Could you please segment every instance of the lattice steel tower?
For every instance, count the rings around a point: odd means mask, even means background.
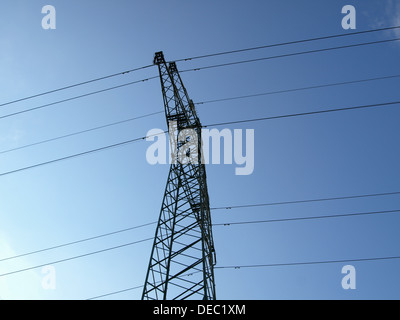
[[[212,300],[216,298],[215,292],[214,267],[216,261],[213,240],[209,201],[206,179],[205,165],[201,160],[201,124],[192,101],[190,100],[174,61],[167,64],[162,52],[156,52],[154,60],[154,64],[158,65],[166,117],[171,142],[173,136],[178,137],[176,144],[171,143],[173,155],[158,223],[143,292],[142,299],[151,300],[197,299]]]

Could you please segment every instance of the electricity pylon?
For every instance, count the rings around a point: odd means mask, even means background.
[[[158,66],[167,123],[169,130],[170,142],[174,136],[179,137],[174,145],[170,143],[172,151],[171,164],[154,241],[142,296],[142,300],[175,300],[194,299],[212,300],[216,298],[215,292],[214,267],[216,263],[212,232],[212,227],[206,177],[205,165],[202,160],[201,135],[201,124],[192,101],[190,100],[176,66],[175,62],[167,63],[162,52],[157,52],[153,62]]]

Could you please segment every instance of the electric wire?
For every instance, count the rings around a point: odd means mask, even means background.
[[[74,154],[60,158],[54,159],[46,162],[42,162],[37,164],[21,168],[6,172],[0,173],[0,177],[5,176],[19,172],[24,171],[43,166],[70,159],[98,152],[125,145],[137,142],[155,136],[163,134],[165,134],[168,132],[163,132],[161,133],[155,134],[141,137],[121,142],[106,146],[86,151],[80,153]]]
[[[176,62],[188,61],[193,60],[212,57],[231,54],[244,52],[262,49],[282,46],[303,43],[322,40],[351,36],[370,33],[384,31],[394,30],[400,28],[400,26],[394,26],[388,27],[383,28],[373,29],[348,33],[344,33],[332,35],[318,37],[298,40],[291,41],[265,45],[248,48],[241,49],[208,54],[196,56],[174,60]]]
[[[389,39],[370,42],[358,43],[359,44],[346,45],[334,47],[304,51],[292,53],[278,55],[258,58],[246,60],[237,61],[225,63],[211,65],[200,67],[182,70],[180,73],[210,69],[229,66],[262,61],[270,60],[279,58],[283,58],[302,55],[316,53],[325,52],[342,49],[358,47],[377,44],[387,43],[396,41],[400,41],[400,38],[396,38],[392,39]]]
[[[197,105],[202,105],[212,103],[225,101],[242,99],[261,96],[286,93],[299,91],[329,87],[343,85],[373,81],[391,79],[400,77],[400,74],[394,75],[349,81],[346,81],[328,84],[318,85],[306,87],[298,88],[287,89],[276,91],[260,93],[255,94],[224,98],[211,100],[207,100],[194,103]],[[25,145],[18,147],[0,151],[0,155],[1,154],[7,153],[26,148],[50,142],[85,133],[120,124],[143,118],[149,117],[155,115],[164,113],[164,111],[159,111],[150,113],[144,115],[115,122],[92,128],[76,132],[53,138],[48,139]],[[58,101],[53,104],[62,103],[62,101]],[[76,97],[70,99],[78,99]],[[132,84],[130,83],[125,85]]]
[[[0,107],[12,104],[23,101],[42,96],[57,92],[76,87],[95,82],[126,74],[135,72],[141,70],[143,70],[154,66],[152,65],[146,65],[148,66],[144,66],[128,70],[121,72],[116,73],[93,79],[87,81],[81,82],[63,87],[56,89],[29,96],[0,104]]]
[[[105,92],[119,88],[148,81],[159,77],[156,76],[131,82],[120,85],[107,88],[80,95],[65,99],[56,101],[51,103],[45,104],[35,107],[19,111],[4,115],[0,116],[0,119],[8,118],[14,116],[33,111],[45,108],[67,102],[79,99],[97,94]]]
[[[317,265],[326,264],[349,263],[359,262],[363,262],[384,261],[396,260],[400,259],[400,256],[387,256],[385,257],[359,258],[350,259],[332,260],[312,261],[298,262],[284,263],[262,264],[233,265],[225,266],[214,266],[214,270],[234,269],[237,270],[241,269],[258,268],[282,267],[291,266]],[[139,289],[144,287],[144,285],[129,288],[104,294],[87,299],[88,300],[92,300],[117,294],[134,290]]]
[[[325,264],[332,263],[355,262],[359,262],[383,260],[387,260],[400,259],[400,257],[390,257],[368,258],[356,259],[336,260],[304,262],[282,263],[271,264],[253,265],[224,266],[217,266],[213,269],[234,269],[249,268],[272,267],[284,266],[305,265]],[[7,276],[43,267],[49,265],[53,265],[89,256],[109,251],[118,249],[137,244],[153,240],[153,237],[144,239],[120,245],[99,250],[79,255],[50,262],[4,273],[0,275],[0,277]],[[400,210],[393,210],[391,211],[387,211],[363,213],[339,215],[335,217],[343,217],[372,214],[395,212],[400,212]],[[313,219],[323,218],[323,215],[318,217],[311,217],[295,218],[296,220]],[[278,220],[274,220],[262,221],[262,223],[266,222],[289,221],[293,221],[293,219],[282,219]],[[118,292],[133,290],[132,288],[119,291]],[[258,222],[244,222],[247,223],[261,223],[260,221]],[[331,218],[335,216],[325,216],[325,218]],[[111,294],[107,294],[97,297],[103,297]],[[230,223],[233,224],[241,224],[239,223]]]
[[[400,103],[400,101],[394,101],[392,102],[382,103],[365,105],[349,107],[340,108],[324,110],[313,111],[300,113],[281,115],[268,117],[264,117],[242,120],[230,121],[204,125],[203,128],[212,127],[235,124],[255,122],[262,121],[279,119],[297,117],[313,115],[319,114],[323,114],[337,112],[364,109],[369,108],[384,107],[396,105]]]
[[[23,272],[43,267],[49,265],[53,265],[85,257],[109,251],[122,248],[149,241],[155,239],[152,237],[150,238],[144,239],[124,244],[99,250],[79,255],[54,261],[39,265],[29,267],[22,269],[12,271],[0,274],[0,277],[8,276],[14,274]]]
[[[307,112],[266,117],[257,118],[244,120],[240,120],[216,123],[213,124],[203,125],[202,128],[215,127],[225,125],[229,125],[243,123],[248,123],[253,122],[279,119],[313,115],[317,114],[321,114],[337,112],[341,111],[356,110],[375,107],[385,107],[395,105],[400,103],[400,101],[394,101],[385,103],[357,106],[333,109]],[[70,159],[97,152],[133,143],[139,141],[144,140],[150,137],[168,133],[168,131],[164,131],[157,134],[146,136],[141,137],[110,145],[79,153],[48,161],[25,167],[13,170],[0,173],[0,177],[5,176],[43,166]]]
[[[77,240],[70,242],[41,249],[9,257],[0,259],[0,262],[2,262],[31,255],[48,251],[72,245],[89,241],[102,238],[121,233],[134,230],[155,224],[157,222],[151,222],[144,224],[140,225],[122,229],[98,235],[83,239]]]
[[[138,286],[129,288],[121,290],[108,293],[93,297],[86,299],[87,300],[94,300],[105,297],[113,295],[130,291],[142,288],[144,287],[144,285],[140,285]]]
[[[273,223],[280,222],[303,221],[307,220],[311,220],[328,219],[333,218],[354,217],[372,215],[383,214],[387,214],[400,212],[400,210],[387,210],[385,211],[363,212],[354,213],[348,214],[326,215],[321,216],[299,217],[294,218],[276,219],[267,220],[249,221],[232,222],[222,223],[213,224],[213,226],[228,226],[237,225],[258,224]]]
[[[197,105],[201,105],[219,102],[236,100],[249,98],[262,96],[279,94],[286,93],[301,91],[315,89],[324,88],[336,86],[352,84],[368,82],[373,81],[390,79],[399,78],[400,74],[396,74],[398,75],[393,75],[387,76],[356,80],[339,82],[327,84],[317,85],[305,87],[296,88],[265,92],[253,94],[239,96],[208,100],[198,102],[194,103]]]
[[[218,210],[227,210],[243,208],[261,207],[268,206],[286,205],[291,204],[309,203],[316,202],[334,201],[339,200],[345,200],[352,199],[365,198],[383,196],[399,195],[400,192],[388,192],[386,193],[379,193],[369,194],[357,195],[337,197],[323,198],[312,199],[300,200],[288,201],[278,202],[274,202],[258,204],[251,204],[231,206],[215,207],[209,209],[214,211]]]
[[[278,43],[255,47],[241,49],[209,54],[196,56],[174,60],[175,62],[179,62],[224,55],[267,48],[308,42],[320,40],[344,37],[375,32],[399,29],[400,26],[392,26],[389,27],[367,30],[344,34],[331,35],[285,42]],[[153,65],[147,65],[112,74],[66,86],[51,90],[17,99],[0,104],[0,107],[31,99],[38,97],[84,85],[107,79],[150,68],[156,66],[152,64]],[[359,44],[347,46],[343,46],[340,48],[345,48],[349,47],[394,41],[396,41],[396,38],[391,40],[381,40],[381,42],[372,42],[363,44]],[[200,70],[198,68],[189,70],[183,71],[180,72],[195,71]],[[334,50],[335,48],[320,49],[323,51]],[[200,69],[210,68],[214,68],[215,66],[204,67]],[[305,53],[296,53],[293,55],[305,54]],[[271,59],[276,57],[263,58],[266,59]],[[241,64],[245,62],[237,62]],[[340,49],[337,46],[336,49]],[[314,52],[320,52],[319,50]]]
[[[213,224],[213,226],[225,226],[236,225],[253,224],[294,221],[311,220],[348,217],[372,215],[393,213],[400,212],[400,210],[384,210],[386,211],[363,212],[343,214],[329,215],[304,217],[300,217],[283,219],[279,219],[256,221],[229,222],[223,223]],[[0,259],[1,262],[39,253],[56,249],[101,238],[137,229],[156,224],[158,222],[154,221],[148,223],[118,230],[98,235],[83,239],[77,240],[54,246],[28,252],[21,254]],[[349,196],[343,197],[338,197],[319,199],[303,200],[283,202],[274,202],[262,205],[265,206],[271,205],[272,206],[290,204],[308,203],[318,201],[326,201],[362,198],[395,195],[400,194],[400,192],[393,192],[389,193],[381,193]],[[260,206],[258,203],[238,206],[209,208],[212,211],[223,209],[242,208],[252,208]]]
[[[247,265],[225,266],[215,266],[214,269],[231,269],[254,268],[276,267],[293,266],[309,265],[328,264],[342,263],[359,262],[377,261],[390,260],[395,260],[400,259],[400,256],[388,256],[384,257],[362,258],[335,260],[316,261],[304,262],[281,263],[267,264],[261,264]]]
[[[152,237],[120,245],[99,250],[90,252],[83,254],[46,263],[29,267],[8,272],[0,274],[0,278],[1,277],[7,276],[35,269],[50,265],[53,265],[69,261],[86,257],[109,251],[118,249],[153,240],[155,239]],[[383,260],[396,259],[400,259],[400,257],[384,257],[380,258],[353,259],[345,260],[336,260],[313,262],[306,262],[284,263],[263,265],[237,266],[213,267],[216,269],[225,269],[232,268],[239,269],[237,268],[256,267],[264,267],[298,265],[314,264],[333,263],[345,262],[364,261]]]
[[[391,39],[362,43],[343,46],[312,50],[293,53],[259,58],[226,63],[206,66],[189,69],[182,70],[180,73],[210,69],[215,68],[235,65],[247,63],[256,62],[279,58],[301,55],[328,51],[347,48],[356,47],[367,45],[384,43],[396,41],[400,41],[400,38],[394,38],[396,39]],[[158,78],[158,76],[154,76],[145,79],[139,80],[116,86],[92,92],[85,94],[62,100],[20,111],[0,116],[0,119],[2,119],[28,112],[40,109],[58,104],[74,100],[112,90],[126,86],[143,82]],[[23,99],[19,99],[18,101],[29,99],[25,98]],[[5,105],[11,103],[6,103]]]
[[[115,122],[99,126],[83,130],[60,136],[44,140],[29,144],[14,148],[1,151],[0,150],[0,154],[3,154],[35,146],[47,143],[78,135],[98,130],[117,125],[129,122],[159,114],[164,113],[164,111],[157,111],[159,112],[154,112],[139,116],[122,120]]]

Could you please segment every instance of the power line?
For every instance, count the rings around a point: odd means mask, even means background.
[[[179,62],[192,60],[210,57],[255,50],[274,47],[320,40],[350,36],[375,32],[399,29],[400,26],[393,26],[391,27],[381,28],[362,31],[345,34],[339,34],[319,37],[272,44],[261,46],[241,49],[222,52],[196,56],[175,60],[175,62]],[[61,91],[84,85],[126,74],[153,67],[155,65],[146,65],[144,66],[100,77],[55,89],[32,95],[21,98],[0,104],[0,107],[42,96]],[[314,51],[290,54],[295,55],[318,52],[364,45],[374,44],[399,40],[397,39],[390,40],[385,40],[374,42],[358,44],[346,46],[322,49]],[[210,67],[205,67],[187,70],[180,72],[195,71],[202,69],[214,68],[218,66],[208,66]],[[287,55],[263,58],[261,60],[271,59],[285,56],[289,56]],[[246,61],[231,63],[234,64],[252,62],[253,61]],[[231,65],[231,64],[218,65],[220,66]]]
[[[136,142],[154,136],[167,133],[168,132],[164,132],[162,133],[156,134],[137,138],[118,143],[106,146],[100,148],[94,149],[64,157],[40,163],[26,167],[21,168],[6,172],[0,174],[0,177],[27,170],[39,167],[58,162],[78,157],[97,152],[102,151],[113,148],[118,147]]]
[[[148,241],[153,240],[153,238],[148,238],[137,241],[108,248],[80,255],[51,262],[39,265],[17,270],[1,274],[0,273],[0,277],[14,274],[31,270],[49,265],[52,265],[76,259],[81,258],[100,253],[117,249]],[[363,213],[349,214],[325,216],[313,217],[294,218],[290,219],[285,219],[262,221],[258,221],[256,222],[252,221],[236,223],[228,223],[231,224],[259,223],[272,222],[291,221],[295,220],[316,219],[339,217],[358,216],[363,215],[367,215],[383,213],[387,213],[400,212],[400,210],[393,210],[391,211],[382,211]],[[274,264],[272,265],[257,265],[258,267],[265,266],[282,266],[286,265],[307,264],[334,263],[332,262],[306,262],[304,263]],[[95,237],[90,238],[92,239],[102,237],[124,231],[118,231]],[[46,250],[50,250],[51,248],[36,251],[18,256],[19,257],[26,255],[44,251]],[[220,269],[223,268],[227,268],[256,267],[254,266],[245,266],[233,267],[227,266],[229,267],[216,267]],[[370,260],[385,259],[394,259],[392,258],[374,258],[372,259],[362,259],[362,261]],[[84,242],[88,240],[86,239],[84,240],[76,241],[72,243]],[[57,247],[65,246],[71,244],[71,243],[63,245],[53,247],[53,249]],[[222,225],[227,225],[225,224],[214,224],[215,226]],[[145,224],[147,225],[154,224],[153,223]],[[343,262],[342,260],[334,262]],[[0,260],[3,261],[11,258]],[[351,261],[357,261],[355,260],[348,260]],[[129,229],[125,229],[126,232]]]
[[[229,101],[255,97],[270,95],[286,93],[314,89],[330,87],[344,85],[359,83],[374,81],[381,80],[391,79],[400,77],[400,74],[396,75],[386,76],[366,79],[357,80],[340,82],[304,87],[289,89],[274,91],[260,93],[254,94],[246,95],[231,97],[216,99],[203,101],[195,103],[196,105],[200,105],[218,102]]]
[[[302,200],[282,202],[276,202],[261,204],[251,204],[238,206],[222,207],[213,207],[209,209],[213,211],[224,209],[245,208],[249,208],[263,206],[270,206],[305,203],[307,202],[326,201],[362,198],[395,195],[399,195],[400,192],[392,192],[390,193],[380,193],[361,195],[357,195],[342,197],[325,198],[321,199]],[[386,211],[364,212],[360,213],[329,215],[309,217],[303,217],[280,219],[257,221],[230,222],[226,223],[213,224],[213,226],[224,226],[246,224],[253,224],[275,222],[297,221],[330,218],[335,218],[357,216],[391,213],[399,212],[400,210],[388,210]],[[0,259],[1,262],[26,256],[52,250],[60,248],[101,238],[117,234],[152,225],[158,223],[155,221],[148,223],[118,230],[83,239],[77,240],[62,244],[17,255],[1,259]]]
[[[195,103],[196,105],[200,105],[217,102],[242,99],[260,96],[278,94],[299,91],[342,85],[366,82],[372,81],[389,79],[396,78],[400,77],[400,75],[393,75],[389,76],[386,76],[371,78],[340,82],[299,88],[288,89],[270,92],[247,95],[210,100]],[[14,151],[50,142],[85,133],[97,130],[116,125],[151,116],[159,114],[164,113],[164,111],[159,111],[150,113],[140,116],[119,121],[96,127],[80,131],[57,137],[44,140],[34,143],[28,144],[23,146],[5,150],[0,152],[0,154],[8,153]],[[79,97],[74,97],[69,99],[56,102],[53,103],[56,104],[71,100],[77,99]],[[111,90],[121,86],[120,86],[104,89],[107,90]],[[123,86],[129,85],[133,83],[127,83],[127,84],[121,85]],[[88,95],[96,94],[92,92]]]
[[[234,62],[219,64],[184,70],[181,73],[185,72],[202,70],[214,68],[221,67],[236,65],[245,63],[256,62],[278,58],[301,55],[347,48],[362,46],[367,45],[384,43],[396,41],[400,40],[400,38],[393,39],[383,40],[364,43],[355,44],[343,46],[320,49],[313,50],[280,55],[247,60],[238,61]],[[2,119],[47,107],[66,102],[97,94],[108,91],[127,86],[147,81],[158,78],[158,76],[148,78],[139,80],[116,86],[96,91],[81,95],[47,104],[1,116],[0,115],[0,119]],[[0,105],[2,106],[21,101],[30,99],[30,98],[44,95],[50,93],[67,89],[68,88],[80,85],[84,83],[78,84],[62,88],[50,91],[36,95],[16,100]],[[118,75],[123,74],[123,73],[113,74],[113,75],[100,78],[86,82],[86,83],[96,81],[110,77]],[[137,70],[150,67],[146,66],[141,68],[133,69],[131,70]],[[128,71],[124,73],[131,72],[132,71]],[[308,88],[302,89],[304,90]]]
[[[227,226],[236,225],[257,224],[271,223],[280,222],[300,221],[311,220],[325,219],[336,218],[350,217],[361,216],[371,215],[384,214],[395,213],[400,212],[400,210],[387,210],[385,211],[365,212],[348,214],[328,215],[321,216],[301,217],[281,219],[262,220],[254,221],[249,221],[233,222],[213,224],[213,226]]]
[[[93,300],[109,296],[113,295],[130,291],[142,288],[144,287],[144,285],[140,285],[140,286],[133,287],[117,291],[112,292],[105,294],[90,298],[86,299],[87,300]]]
[[[323,40],[335,38],[345,37],[363,34],[371,33],[375,32],[392,30],[399,29],[400,26],[391,26],[393,27],[388,27],[376,29],[373,29],[361,31],[349,33],[344,34],[344,33],[332,35],[318,37],[306,39],[298,40],[291,41],[278,43],[265,45],[248,48],[241,49],[208,54],[175,60],[175,62],[189,61],[192,60],[212,57],[231,54],[244,52],[262,49],[282,46],[302,43]]]
[[[56,137],[29,144],[14,148],[5,150],[4,151],[0,151],[0,154],[3,154],[30,147],[50,142],[70,137],[97,130],[121,124],[148,117],[165,112],[163,111],[159,111],[157,112],[149,113],[144,115],[131,118],[99,126],[68,134]]]
[[[144,82],[157,78],[159,78],[157,76],[135,81],[116,86],[111,87],[96,91],[80,95],[65,99],[46,104],[31,108],[12,113],[1,116],[0,115],[0,119],[2,119],[10,117],[29,112],[45,108],[51,106],[70,101],[79,99],[93,95],[120,88],[127,86]]]
[[[180,71],[181,73],[185,72],[202,70],[221,67],[236,65],[245,63],[256,62],[273,59],[307,54],[314,53],[322,52],[341,49],[348,48],[357,47],[367,45],[378,44],[396,41],[400,40],[400,38],[394,38],[396,39],[391,39],[362,43],[343,46],[320,49],[313,50],[280,55],[240,61],[233,62],[213,65],[200,67],[196,68],[188,69]],[[44,108],[50,106],[69,101],[78,99],[122,87],[146,81],[158,78],[158,76],[154,76],[149,78],[143,79],[113,87],[108,88],[85,94],[51,103],[5,115],[0,117],[1,119]],[[15,101],[27,100],[30,97],[21,99]],[[55,91],[64,90],[62,89],[58,89]],[[43,93],[38,95],[44,95]],[[11,103],[6,103],[5,105]]]
[[[394,38],[396,39],[391,39],[368,42],[349,45],[319,49],[312,50],[293,53],[284,54],[259,58],[251,59],[219,64],[212,65],[183,70],[179,73],[194,71],[197,71],[209,69],[222,67],[242,64],[262,61],[274,59],[303,55],[307,54],[325,52],[335,50],[365,46],[369,45],[387,43],[396,41],[400,41],[400,38]]]
[[[42,96],[57,92],[76,87],[95,82],[126,74],[153,67],[153,65],[146,65],[148,66],[144,66],[132,69],[125,71],[112,74],[97,78],[67,86],[52,90],[29,96],[11,101],[4,103],[0,104],[0,107],[12,104],[23,101]]]
[[[323,110],[308,112],[291,114],[283,115],[268,117],[264,117],[252,119],[223,122],[206,125],[203,126],[204,128],[209,127],[213,127],[218,126],[235,124],[262,121],[287,118],[302,116],[307,116],[311,115],[329,113],[342,111],[355,110],[375,107],[379,107],[390,106],[395,105],[400,103],[400,101],[391,102],[376,104],[349,107],[333,109]]]
[[[217,269],[228,269],[251,268],[267,267],[286,266],[302,265],[321,264],[351,262],[375,261],[380,260],[385,260],[400,259],[400,257],[388,257],[372,258],[356,259],[338,260],[322,261],[304,262],[284,263],[274,264],[252,265],[228,266],[214,267]],[[133,245],[153,240],[153,238],[148,238],[112,247],[76,256],[54,261],[39,265],[34,266],[5,273],[1,274],[0,273],[0,277],[7,276],[14,274],[23,272],[35,269],[49,265],[53,265],[93,255]]]
[[[272,59],[293,56],[321,52],[353,47],[397,41],[400,40],[400,37],[395,39],[383,40],[371,42],[335,47],[306,51],[287,54],[260,58],[227,63],[207,66],[204,66],[199,68],[187,69],[180,72],[196,71],[220,67],[229,66],[246,63],[255,62]],[[158,78],[158,76],[151,77],[131,82],[116,86],[111,87],[66,99],[24,110],[1,116],[0,119],[2,119],[51,106],[89,96],[101,93],[123,87],[151,80]],[[391,76],[387,77],[362,80],[348,83],[353,83],[365,81],[369,81],[389,78],[397,76]],[[296,90],[303,90],[322,87],[325,86],[316,86],[314,87],[298,89]],[[16,100],[15,102],[29,99],[30,97]],[[228,98],[227,100],[239,99],[240,97]],[[289,91],[275,92],[278,93],[289,92],[293,90],[287,90]],[[340,85],[341,83],[328,85],[326,86]],[[64,90],[67,87],[55,90],[56,91]],[[275,93],[265,93],[259,95],[273,94]],[[46,94],[45,93],[34,96],[38,96]],[[111,75],[113,76],[118,75],[122,73]],[[7,103],[0,106],[6,105],[11,103]],[[148,65],[144,68],[150,67]],[[218,101],[223,101],[224,100],[216,100]],[[71,86],[77,86],[79,84]],[[53,93],[54,91],[48,91]]]
[[[218,207],[210,208],[212,210],[226,210],[242,208],[260,207],[267,206],[285,205],[290,204],[298,204],[303,203],[320,202],[351,199],[364,198],[383,196],[398,195],[400,194],[400,192],[390,192],[386,193],[379,193],[371,194],[357,195],[337,197],[325,198],[312,199],[302,200],[287,201],[281,202],[276,202],[257,204],[251,204],[231,206]]]
[[[74,260],[76,259],[85,257],[101,253],[133,245],[141,243],[152,240],[154,240],[153,236],[152,238],[143,239],[138,241],[128,243],[96,251],[91,252],[84,254],[72,257],[59,260],[51,262],[44,264],[34,266],[9,272],[1,274],[0,273],[0,277],[6,276],[31,270],[50,265],[53,265],[68,261]]]
[[[30,255],[61,248],[64,247],[72,245],[89,241],[109,236],[125,232],[130,231],[148,226],[155,224],[157,222],[151,222],[149,223],[148,223],[119,230],[102,234],[83,239],[70,242],[54,246],[25,253],[1,259],[0,258],[0,262],[2,262],[13,259],[19,258]]]
[[[342,111],[353,110],[375,107],[381,107],[395,105],[400,103],[399,101],[392,102],[350,107],[316,111],[300,113],[258,118],[252,119],[231,121],[227,122],[223,122],[205,125],[202,126],[202,128],[212,127],[235,124],[278,119],[319,114],[329,113]],[[93,153],[106,150],[108,149],[125,145],[142,140],[144,140],[150,137],[168,133],[168,130],[160,133],[148,136],[141,137],[118,143],[87,151],[48,161],[6,172],[0,173],[0,177],[27,170],[70,159]]]
[[[314,89],[336,86],[366,82],[396,78],[400,77],[400,75],[390,75],[392,76],[387,76],[364,79],[349,81],[327,84],[298,88],[275,91],[232,97],[211,100],[199,102],[195,105],[199,105],[217,102],[227,101],[269,95],[279,94]],[[153,77],[147,78],[103,89],[61,100],[31,108],[8,114],[1,116],[0,115],[0,119],[8,118],[14,116],[25,113],[37,110],[67,102],[109,91],[128,86],[144,82],[158,78],[158,75]],[[156,113],[151,113],[143,116],[143,117],[150,116]],[[162,113],[161,111],[157,113]],[[193,71],[194,69],[190,69]]]
[[[256,268],[279,267],[291,266],[312,265],[316,265],[327,264],[363,262],[382,261],[396,260],[400,259],[400,256],[390,256],[386,257],[361,258],[352,259],[332,260],[319,261],[301,262],[284,263],[266,264],[241,265],[219,266],[215,266],[214,269],[235,269]],[[143,288],[143,285],[137,286],[117,291],[111,292],[101,295],[87,299],[88,300],[92,300],[121,293]]]
[[[361,262],[374,261],[393,260],[400,259],[400,256],[392,256],[388,257],[384,257],[364,258],[354,259],[332,260],[322,261],[300,262],[285,263],[265,264],[248,265],[226,266],[217,266],[213,269],[231,269],[254,268],[274,267],[293,266],[307,265],[330,264],[338,263]]]

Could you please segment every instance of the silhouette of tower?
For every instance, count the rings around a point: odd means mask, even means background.
[[[207,186],[205,166],[202,161],[201,136],[201,124],[192,101],[190,100],[179,73],[175,62],[166,63],[162,52],[157,52],[153,62],[158,66],[167,123],[169,130],[170,141],[177,137],[175,145],[171,143],[172,149],[171,164],[164,195],[142,296],[144,300],[156,300],[193,299],[214,300],[216,296],[215,291],[214,266],[216,262],[213,240],[208,191]]]

